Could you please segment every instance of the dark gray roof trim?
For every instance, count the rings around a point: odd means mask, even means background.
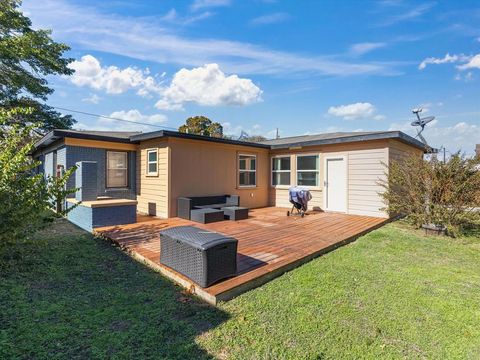
[[[44,148],[65,137],[125,143],[138,143],[141,141],[157,138],[172,137],[236,145],[269,149],[287,149],[293,147],[299,147],[336,144],[386,139],[396,139],[425,151],[428,151],[423,143],[400,131],[356,132],[349,132],[298,136],[287,138],[283,138],[265,141],[260,143],[247,142],[222,138],[217,138],[165,130],[143,133],[136,132],[92,131],[62,130],[53,130],[38,141],[35,145],[35,149]]]
[[[131,143],[130,137],[133,135],[139,134],[139,132],[131,132],[97,131],[83,131],[71,130],[55,129],[47,134],[42,138],[35,143],[35,149],[42,148],[48,146],[54,142],[65,137],[84,139],[125,143]]]
[[[388,139],[396,139],[425,151],[426,149],[425,145],[421,142],[406,134],[400,131],[389,131],[385,132],[377,132],[365,133],[365,132],[357,134],[353,133],[349,133],[341,136],[335,136],[318,139],[313,139],[308,136],[302,137],[295,137],[291,142],[287,142],[275,144],[275,143],[270,144],[270,149],[287,149],[293,147],[299,147],[321,145],[325,145],[364,141]],[[270,143],[266,141],[265,144]]]
[[[135,142],[147,140],[156,138],[169,137],[173,137],[187,139],[206,141],[213,142],[246,146],[253,147],[270,149],[270,145],[259,143],[248,142],[236,140],[222,138],[218,138],[199,135],[189,134],[175,131],[161,130],[160,131],[150,132],[132,136],[130,139]]]

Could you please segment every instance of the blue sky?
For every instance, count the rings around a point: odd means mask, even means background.
[[[109,130],[154,130],[161,126],[176,128],[190,115],[204,115],[223,124],[227,134],[239,135],[241,131],[273,137],[277,127],[281,136],[337,131],[370,130],[400,130],[413,134],[411,109],[422,106],[425,114],[437,116],[423,134],[433,146],[445,145],[448,151],[463,150],[470,154],[480,139],[480,5],[477,1],[410,1],[396,0],[362,1],[200,0],[178,1],[127,1],[25,0],[22,7],[37,28],[53,28],[53,37],[72,46],[69,55],[77,60],[71,65],[77,72],[71,77],[51,77],[49,81],[56,91],[49,99],[50,105],[150,124],[136,125],[76,113],[77,128]]]

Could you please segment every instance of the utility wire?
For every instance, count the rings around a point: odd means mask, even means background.
[[[56,109],[74,113],[77,113],[85,115],[94,117],[98,117],[112,120],[130,123],[149,126],[156,127],[164,129],[168,129],[172,130],[177,131],[177,129],[172,127],[169,127],[147,123],[137,121],[129,120],[122,119],[108,116],[91,113],[87,112],[69,109],[55,106],[51,106]]]

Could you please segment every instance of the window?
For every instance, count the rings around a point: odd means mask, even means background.
[[[297,157],[297,185],[302,186],[319,186],[319,155],[302,155]]]
[[[127,152],[107,151],[107,173],[106,186],[110,188],[127,187],[127,175],[128,171],[127,166]]]
[[[148,150],[147,151],[147,166],[146,171],[147,169],[147,175],[152,176],[157,176],[158,174],[158,153],[157,149],[150,149]]]
[[[256,155],[245,155],[239,154],[239,186],[246,187],[256,187]]]
[[[283,157],[276,157],[272,158],[272,186],[283,185],[290,185],[291,161],[290,156],[285,156]]]

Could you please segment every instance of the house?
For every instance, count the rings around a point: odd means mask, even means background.
[[[386,166],[394,159],[409,153],[423,154],[425,147],[421,142],[399,131],[353,132],[344,132],[288,137],[255,143],[219,138],[215,138],[163,130],[145,133],[106,131],[53,130],[36,143],[33,156],[42,163],[38,170],[50,176],[81,161],[95,161],[98,167],[97,186],[97,197],[137,200],[137,212],[167,218],[177,216],[177,197],[228,194],[240,195],[240,205],[250,208],[257,208],[269,206],[289,207],[288,188],[293,185],[305,187],[311,191],[313,198],[309,206],[313,209],[379,217],[389,217],[382,209],[384,205],[379,193],[382,189],[377,181],[385,177]],[[75,187],[75,177],[70,177],[68,187]]]

